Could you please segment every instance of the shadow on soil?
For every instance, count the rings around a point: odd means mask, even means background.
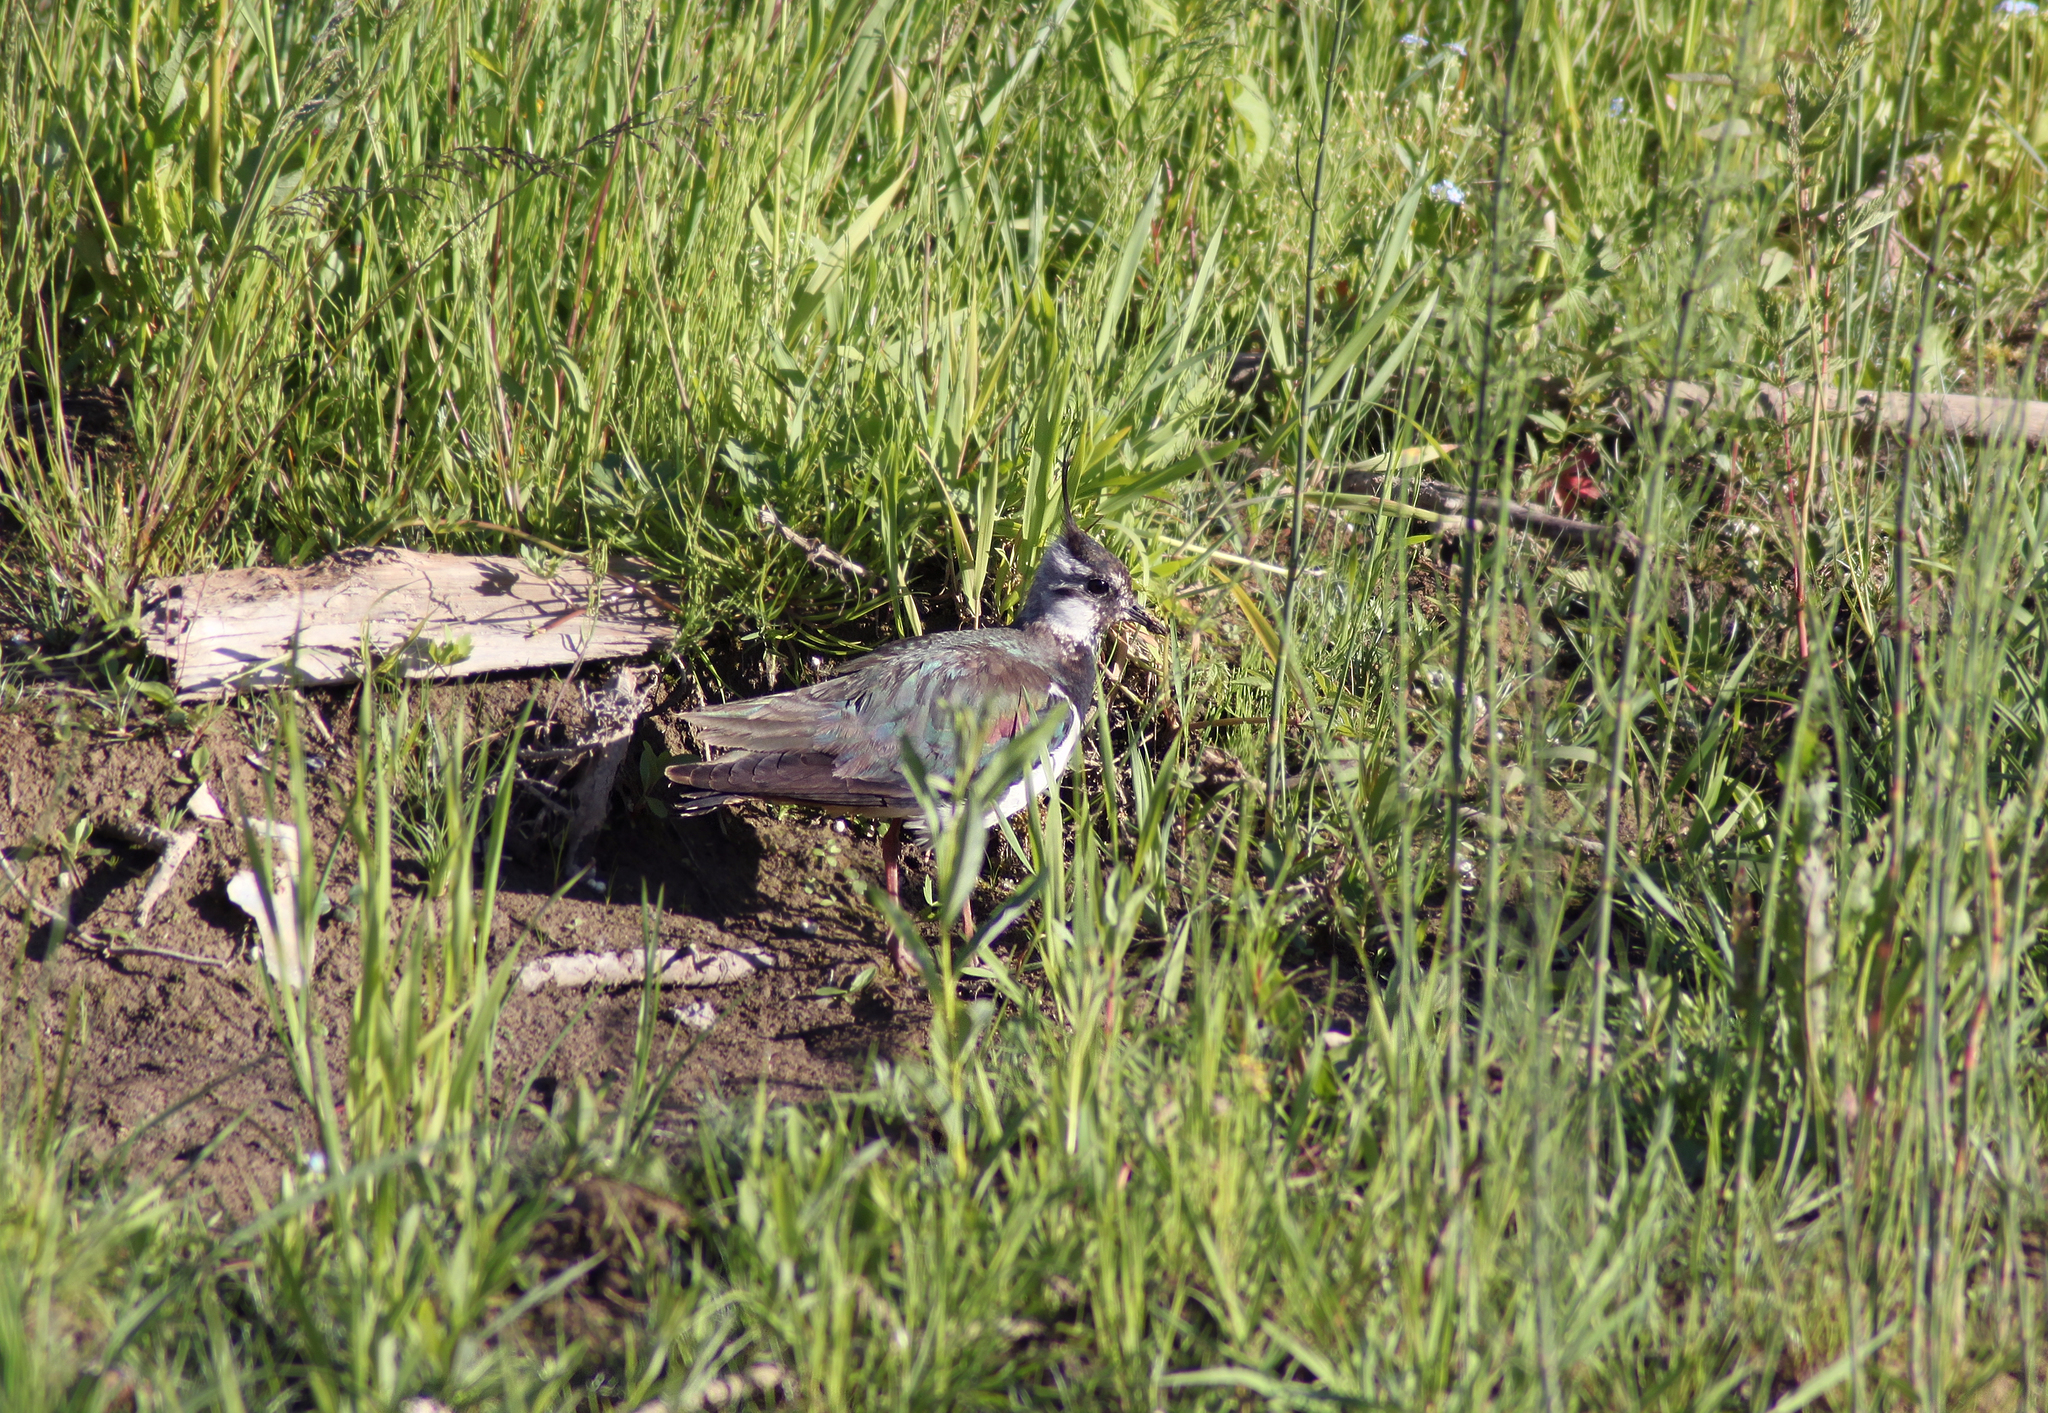
[[[230,815],[260,808],[279,725],[274,699],[197,710],[184,731],[145,722],[120,729],[58,697],[40,696],[0,714],[0,839],[17,881],[0,884],[7,1017],[0,1040],[0,1094],[60,1083],[63,1117],[98,1155],[126,1149],[130,1168],[161,1171],[233,1211],[246,1210],[314,1141],[253,969],[254,923],[226,900],[226,883],[244,864],[241,834],[227,822],[210,822],[143,927],[135,912],[158,858],[123,838],[123,824],[192,825],[185,806],[203,783]],[[664,992],[664,1015],[691,1001],[709,1001],[718,1016],[669,1091],[680,1121],[713,1094],[795,1100],[861,1085],[873,1057],[901,1059],[921,1050],[929,1007],[917,987],[873,987],[856,1007],[815,994],[884,961],[885,937],[847,870],[872,876],[879,862],[872,829],[764,809],[679,822],[619,793],[588,876],[563,884],[548,859],[507,858],[491,943],[493,964],[571,950],[637,951],[650,924],[661,947],[737,947],[774,954],[776,967],[725,989]],[[630,1066],[640,992],[541,991],[527,996],[513,990],[500,1029],[496,1071],[509,1091],[532,1072],[531,1091],[499,1102],[557,1102],[617,1083]],[[335,905],[317,935],[316,1001],[332,1036],[344,1036],[361,957],[348,896],[358,874],[342,828],[356,769],[353,689],[302,695],[316,849],[334,860],[326,890]],[[468,713],[472,737],[508,728],[530,698],[538,715],[570,701],[579,689],[555,679],[528,678],[438,686],[423,693],[435,714]],[[652,752],[674,745],[673,709],[658,702],[641,731]],[[664,1020],[655,1064],[688,1051],[698,1032]],[[53,914],[69,915],[61,942]]]

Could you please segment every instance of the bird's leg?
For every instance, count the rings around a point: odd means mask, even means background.
[[[890,900],[900,905],[900,860],[903,826],[901,820],[889,820],[881,836],[881,849],[884,889]]]
[[[889,820],[880,839],[884,889],[891,902],[900,905],[900,860],[904,828],[902,820]],[[920,975],[921,968],[896,935],[891,924],[891,961],[898,973],[906,978]]]

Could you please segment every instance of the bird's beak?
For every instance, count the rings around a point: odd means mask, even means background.
[[[1166,630],[1165,625],[1156,618],[1141,604],[1134,600],[1125,610],[1123,616],[1135,622],[1147,630],[1156,634],[1164,634]]]

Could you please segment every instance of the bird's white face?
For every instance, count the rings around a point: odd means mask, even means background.
[[[1093,652],[1110,626],[1126,616],[1157,632],[1159,626],[1137,601],[1126,566],[1100,544],[1070,525],[1064,535],[1055,537],[1032,584],[1023,619],[1046,629],[1065,645]]]
[[[1051,598],[1040,620],[1053,635],[1068,646],[1093,650],[1116,613],[1114,605],[1081,590],[1055,593]]]

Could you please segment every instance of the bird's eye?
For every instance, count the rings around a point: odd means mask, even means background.
[[[1110,592],[1110,584],[1103,578],[1098,576],[1089,578],[1084,585],[1086,592],[1095,597],[1107,597]]]

